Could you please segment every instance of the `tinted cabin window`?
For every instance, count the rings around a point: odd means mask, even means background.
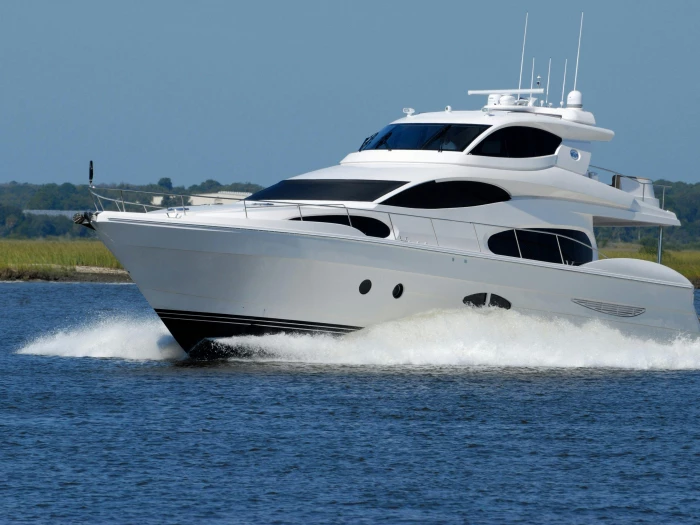
[[[488,246],[490,251],[495,254],[513,257],[520,257],[520,252],[518,248],[518,244],[516,240],[514,230],[507,230],[491,236],[488,241]]]
[[[292,179],[282,181],[245,198],[250,201],[271,201],[290,200],[313,201],[352,201],[371,202],[408,183],[403,181],[368,180],[330,179]]]
[[[349,218],[347,214],[345,215],[314,215],[303,218],[303,222],[321,222],[347,225],[359,230],[366,235],[374,237],[385,238],[389,236],[391,230],[386,224],[379,220],[370,217],[353,215]],[[296,217],[291,219],[298,221],[302,219]]]
[[[521,230],[517,232],[517,238],[523,258],[554,263],[561,263],[561,256],[557,242],[557,237],[554,235]]]
[[[514,126],[500,129],[488,136],[471,151],[472,155],[495,157],[520,158],[540,157],[554,154],[562,141],[560,137],[546,131],[530,127]]]
[[[387,126],[373,136],[366,139],[359,151],[370,150],[425,150],[448,151],[464,151],[473,140],[490,127],[486,125],[466,124],[441,124],[394,124]]]
[[[501,308],[508,310],[512,307],[511,302],[500,296],[492,293],[489,302],[489,306]]]
[[[593,261],[593,251],[591,247],[591,242],[585,233],[577,230],[551,229],[538,229],[538,231],[556,233],[559,235],[559,242],[565,263],[571,265],[581,265]]]
[[[385,200],[381,204],[400,207],[420,209],[434,209],[470,207],[506,201],[510,200],[510,195],[504,190],[496,186],[480,182],[464,181],[451,181],[441,182],[431,181],[411,187]]]
[[[492,253],[513,257],[522,257],[528,259],[556,263],[562,263],[570,265],[581,265],[593,260],[593,252],[587,235],[580,231],[561,229],[537,229],[536,231],[508,230],[495,234],[488,239],[488,247]],[[556,234],[560,237],[553,235],[549,233]]]

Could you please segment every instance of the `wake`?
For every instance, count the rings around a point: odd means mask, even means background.
[[[90,321],[89,325],[63,330],[58,330],[36,338],[17,351],[18,354],[29,354],[49,356],[75,357],[112,358],[132,360],[170,360],[185,359],[186,355],[159,319],[131,319],[127,317],[113,317],[95,321]]]
[[[681,338],[666,344],[625,335],[596,321],[577,326],[565,320],[533,318],[511,311],[487,308],[434,311],[404,319],[384,323],[338,338],[326,335],[277,335],[236,337],[218,340],[220,344],[236,349],[243,349],[249,360],[339,365],[468,367],[473,366],[508,367],[604,368],[639,369],[700,369],[700,341]],[[103,320],[83,327],[59,331],[39,337],[20,349],[17,353],[71,357],[116,358],[138,360],[169,360],[182,359],[186,356],[158,319],[131,319],[122,317]]]

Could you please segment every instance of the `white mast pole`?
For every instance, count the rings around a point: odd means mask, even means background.
[[[577,77],[579,65],[579,58],[581,45],[582,31],[583,19],[584,13],[582,12],[581,14],[580,29],[578,47],[577,53],[576,68],[575,73],[574,88],[574,92],[576,89],[577,81]]]
[[[522,50],[521,59],[520,72],[518,88],[520,90],[521,86],[522,76],[523,67],[524,55],[526,40],[527,33],[528,17],[529,13],[527,12],[526,11],[526,16],[525,27],[523,43]]]
[[[551,66],[551,57],[549,58],[548,75],[547,80],[546,97],[545,104],[548,104],[548,95],[550,82]]]
[[[564,104],[565,85],[566,83],[566,76],[568,60],[566,58],[565,63],[564,77],[563,81],[562,94],[560,105],[562,108]]]

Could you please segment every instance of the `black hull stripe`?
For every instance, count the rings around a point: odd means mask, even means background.
[[[247,316],[230,315],[226,314],[197,312],[173,310],[155,309],[156,313],[163,319],[183,320],[205,322],[248,325],[267,326],[277,328],[283,328],[289,330],[312,331],[321,331],[339,333],[344,333],[358,330],[362,327],[305,321]]]
[[[162,320],[169,320],[192,321],[202,323],[239,325],[244,326],[254,326],[258,327],[283,329],[289,331],[293,331],[316,332],[342,334],[348,333],[355,330],[344,330],[318,327],[314,328],[310,328],[300,325],[292,325],[280,323],[274,323],[270,322],[266,323],[246,321],[220,320],[176,316],[172,315],[160,315]]]
[[[211,341],[216,339],[250,335],[257,336],[280,333],[328,334],[334,336],[339,336],[359,329],[359,327],[289,320],[207,313],[157,309],[156,312],[173,336],[184,350],[192,357],[199,359],[218,358],[224,357],[236,349],[222,347]]]

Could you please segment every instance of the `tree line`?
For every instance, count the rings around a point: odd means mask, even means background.
[[[41,185],[13,182],[0,184],[0,238],[85,238],[94,237],[94,232],[90,229],[75,225],[69,217],[27,214],[24,210],[83,210],[94,209],[94,204],[87,185],[76,185],[69,183],[57,184],[53,183]],[[170,178],[161,178],[157,183],[143,185],[123,184],[101,184],[97,188],[106,188],[143,191],[166,194],[170,193],[195,194],[225,191],[246,192],[253,193],[264,188],[260,185],[248,182],[236,182],[229,184],[222,184],[212,179],[187,187],[173,185]],[[172,206],[171,202],[179,204],[181,199],[168,199],[167,194],[162,204]],[[142,197],[134,200],[148,204],[148,201]]]
[[[19,238],[54,237],[89,237],[94,233],[86,228],[75,226],[68,217],[33,215],[24,214],[23,210],[80,210],[93,209],[94,205],[86,185],[74,185],[70,183],[41,185],[11,182],[0,184],[0,237]],[[666,191],[666,208],[674,212],[682,223],[682,227],[669,227],[664,229],[664,241],[667,249],[689,248],[700,249],[700,183],[671,182],[663,180],[656,183],[671,186]],[[174,186],[170,178],[161,178],[157,183],[142,185],[124,184],[98,185],[98,187],[130,190],[149,191],[155,193],[193,194],[214,193],[221,191],[256,192],[264,187],[250,182],[238,182],[223,184],[211,179],[188,187]],[[611,242],[639,243],[652,249],[655,245],[658,234],[658,227],[644,228],[596,228],[596,237],[601,248]],[[180,199],[165,198],[163,205],[180,205]],[[131,198],[147,204],[149,197],[139,199]]]

